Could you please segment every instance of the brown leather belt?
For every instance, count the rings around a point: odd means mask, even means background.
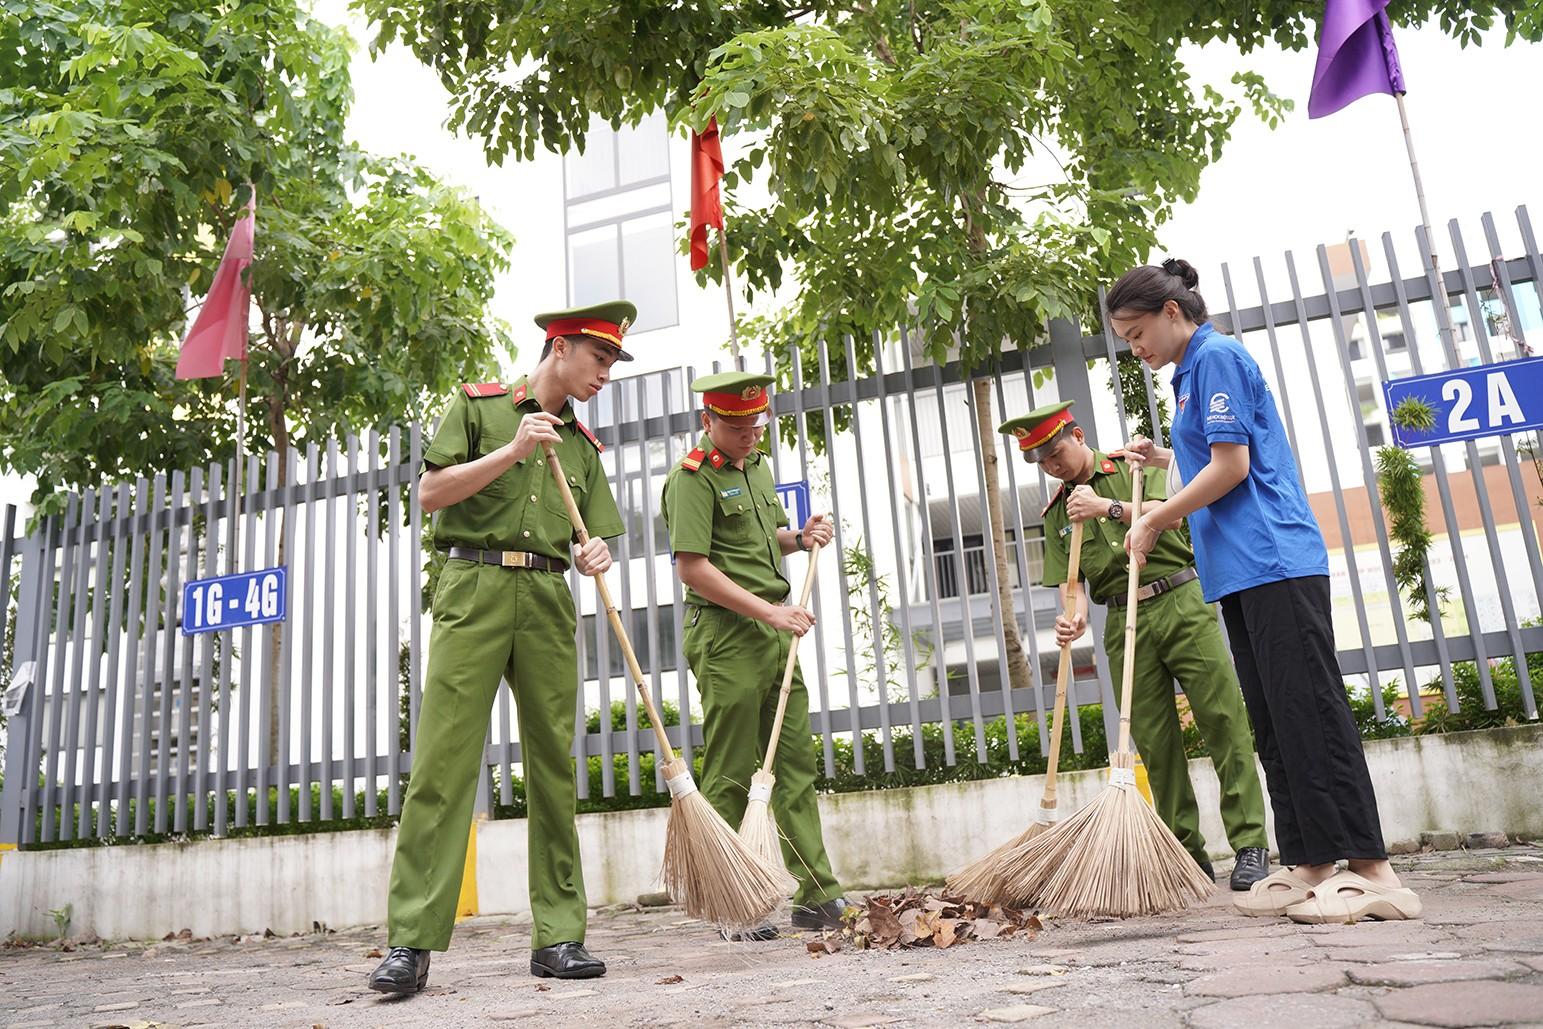
[[[528,552],[486,550],[453,546],[447,549],[450,558],[503,567],[560,573],[565,573],[569,566],[566,561]]]
[[[1168,576],[1154,581],[1138,588],[1137,595],[1137,603],[1143,602],[1168,592],[1197,578],[1198,574],[1194,567],[1188,567]],[[1126,603],[1126,596],[1122,594],[1108,598],[1104,602],[1109,608],[1123,608]]]

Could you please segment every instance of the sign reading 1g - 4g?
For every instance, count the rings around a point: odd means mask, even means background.
[[[1405,449],[1528,431],[1543,427],[1543,357],[1535,357],[1388,381],[1383,384],[1394,442]],[[1407,400],[1420,400],[1434,412],[1434,425],[1428,429],[1402,428],[1392,414]]]
[[[284,620],[287,614],[287,569],[281,566],[258,571],[190,581],[184,585],[181,630],[184,635],[215,631]]]

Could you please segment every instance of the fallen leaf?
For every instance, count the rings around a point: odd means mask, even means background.
[[[950,920],[940,920],[932,936],[933,944],[939,949],[946,949],[954,943],[956,939],[955,923]]]
[[[657,981],[655,985],[671,985],[680,983],[684,981],[681,975],[676,974],[665,977]]]
[[[550,986],[544,983],[539,983],[535,985],[535,989],[539,992],[546,992],[551,990]]]
[[[383,955],[382,951],[378,948],[374,948],[364,954],[364,957],[369,958],[381,958]]]

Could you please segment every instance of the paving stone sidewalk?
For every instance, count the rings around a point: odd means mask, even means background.
[[[374,926],[292,937],[90,943],[69,952],[41,948],[0,950],[0,1022],[13,1026],[427,1026],[500,1025],[897,1027],[1030,1022],[1037,1026],[1164,1026],[1317,1029],[1371,1025],[1543,1025],[1543,848],[1515,847],[1502,850],[1421,854],[1396,860],[1407,882],[1423,894],[1426,918],[1418,922],[1312,926],[1237,916],[1222,885],[1209,905],[1175,916],[1100,923],[1054,922],[1033,938],[968,943],[950,949],[808,955],[805,936],[758,944],[725,944],[711,929],[670,909],[597,911],[591,921],[590,947],[610,964],[609,976],[586,982],[537,981],[528,975],[528,919],[485,917],[462,923],[449,953],[435,956],[428,990],[412,999],[383,998],[363,988],[383,932]]]

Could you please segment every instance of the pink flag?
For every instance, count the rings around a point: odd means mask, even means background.
[[[250,306],[250,286],[243,274],[252,262],[255,230],[255,192],[249,200],[247,212],[236,222],[207,296],[182,346],[175,374],[176,379],[208,378],[222,376],[224,361],[228,359],[245,360],[247,356],[248,325]]]

